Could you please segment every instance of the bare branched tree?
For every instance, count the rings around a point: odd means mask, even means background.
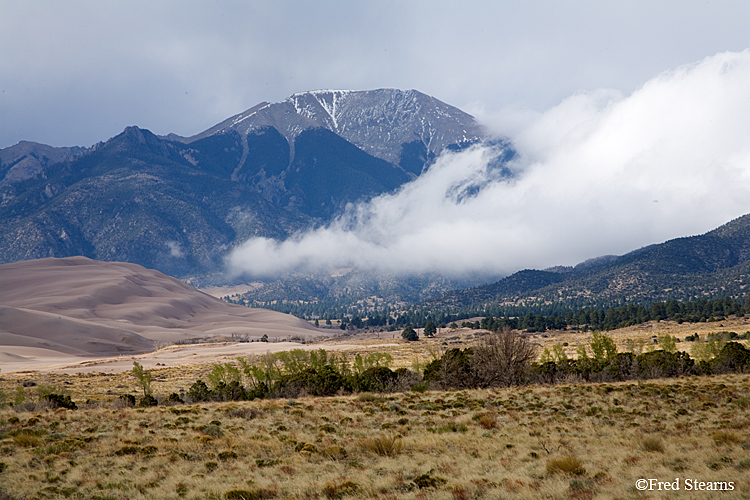
[[[483,337],[481,344],[474,348],[472,359],[472,366],[478,387],[505,386],[517,385],[522,383],[536,355],[536,347],[529,342],[527,338],[517,334],[507,327],[500,331],[492,333]]]

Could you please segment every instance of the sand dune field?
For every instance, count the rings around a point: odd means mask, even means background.
[[[258,340],[265,334],[273,341],[300,340],[309,340],[321,337],[324,333],[306,322],[292,316],[262,309],[252,309],[227,303],[197,290],[178,280],[134,264],[96,261],[83,257],[51,258],[0,265],[0,369],[5,372],[54,366],[68,366],[125,356],[129,359],[174,343],[237,337]],[[237,352],[269,350],[268,345],[251,343],[232,344]],[[204,348],[182,346],[181,352],[188,357],[195,357],[191,351]]]

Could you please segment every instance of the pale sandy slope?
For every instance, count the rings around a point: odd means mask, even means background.
[[[0,265],[0,369],[7,371],[23,369],[24,363],[30,368],[57,362],[80,361],[85,358],[146,353],[164,344],[198,338],[243,335],[258,339],[265,334],[272,340],[309,339],[320,336],[321,332],[308,323],[292,316],[262,309],[252,309],[227,303],[201,292],[178,280],[134,264],[96,261],[82,257],[51,258]]]

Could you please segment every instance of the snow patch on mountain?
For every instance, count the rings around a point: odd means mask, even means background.
[[[471,115],[416,90],[380,89],[364,91],[336,90],[321,90],[297,93],[278,103],[262,103],[195,137],[198,138],[233,130],[245,136],[255,130],[268,126],[275,127],[293,145],[296,137],[303,131],[312,128],[326,128],[372,155],[395,164],[400,162],[403,143],[422,142],[428,156],[434,157],[451,144],[477,142],[486,136],[485,131]]]

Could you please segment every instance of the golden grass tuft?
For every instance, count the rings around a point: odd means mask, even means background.
[[[651,436],[644,438],[641,442],[641,449],[647,452],[653,452],[664,453],[664,445],[663,441],[660,437],[656,436]]]
[[[578,476],[584,475],[587,471],[583,466],[582,460],[575,456],[570,455],[562,457],[547,460],[546,470],[548,474],[554,474],[559,473]]]
[[[734,432],[721,430],[723,431],[715,431],[711,436],[717,446],[729,446],[743,443],[744,439]]]
[[[364,439],[361,444],[363,449],[381,456],[393,457],[400,454],[403,447],[403,443],[401,438],[396,436],[382,435]]]

